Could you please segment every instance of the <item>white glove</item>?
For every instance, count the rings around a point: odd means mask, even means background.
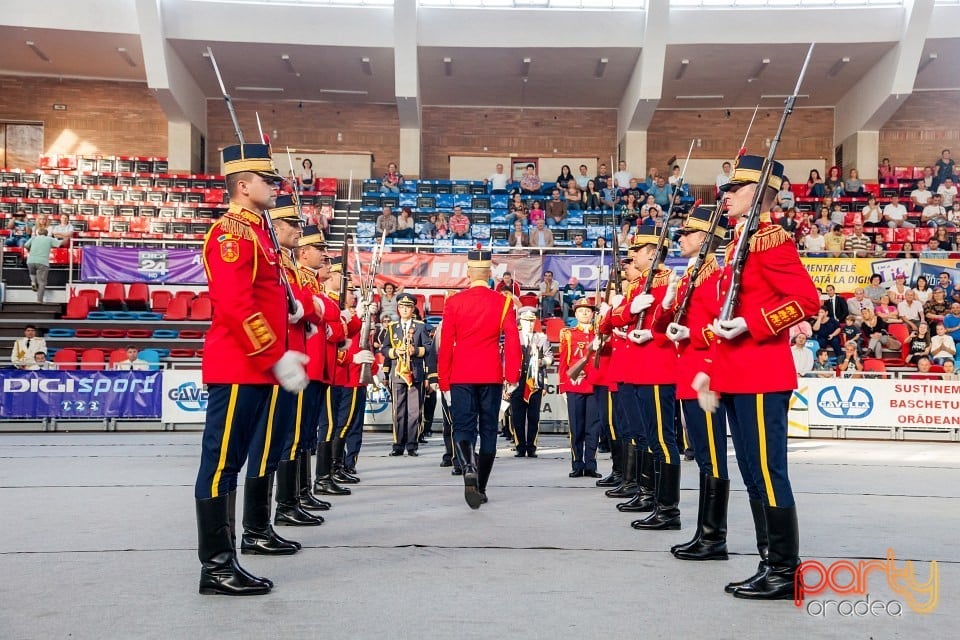
[[[621,305],[625,297],[621,294],[615,294],[611,299],[610,306],[615,308]]]
[[[731,340],[744,333],[748,330],[746,320],[742,317],[735,317],[731,319],[724,321],[717,319],[712,323],[711,328],[715,334],[727,340]]]
[[[595,352],[600,350],[601,346],[601,339],[599,336],[595,337],[590,347],[591,351]]]
[[[450,406],[451,402],[450,403],[451,397],[451,393],[448,389],[448,391],[445,391],[441,392],[441,393],[443,399],[446,403],[448,407]]]
[[[357,365],[369,364],[373,364],[375,360],[374,354],[370,351],[366,350],[362,350],[355,353],[352,358],[353,363]]]
[[[654,297],[650,294],[639,294],[631,301],[630,309],[631,314],[638,314],[649,308],[654,303]]]
[[[651,330],[646,329],[636,330],[636,329],[627,334],[630,341],[638,345],[643,344],[653,339],[653,335]]]
[[[614,328],[612,331],[613,334],[622,339],[627,339],[627,330],[624,328]]]
[[[306,333],[306,339],[310,339],[317,335],[319,331],[318,327],[314,324],[310,323],[307,328]]]
[[[273,372],[279,383],[286,391],[293,393],[297,393],[306,388],[309,383],[309,379],[304,367],[309,361],[309,357],[305,354],[295,351],[286,351],[283,355],[273,366]]]
[[[676,298],[679,278],[673,275],[670,279],[665,295],[661,303],[662,308],[667,310],[671,309]]]
[[[609,312],[611,308],[611,306],[605,302],[600,303],[599,312],[599,316],[603,316]]]
[[[702,410],[709,413],[715,413],[719,405],[719,398],[718,394],[709,388],[710,382],[710,378],[705,372],[698,372],[694,378],[691,386],[698,394],[698,403]]]
[[[666,335],[673,342],[678,343],[683,340],[689,339],[690,335],[690,330],[686,326],[672,322],[667,326]]]
[[[431,391],[432,392],[436,392],[440,389],[438,383],[434,382],[430,383],[429,387]]]
[[[355,314],[359,317],[364,317],[366,313],[367,309],[367,303],[363,300],[359,300],[357,304],[356,310]]]
[[[353,311],[349,309],[344,309],[340,311],[340,316],[341,320],[345,323],[349,323],[352,319],[354,315]]]
[[[302,304],[299,300],[295,300],[296,311],[292,314],[288,313],[288,323],[292,325],[296,324],[303,318],[304,314],[304,309]]]
[[[513,394],[514,391],[518,388],[518,384],[514,383],[514,384],[507,383],[504,387],[504,396],[508,397]]]
[[[541,361],[544,366],[548,366],[552,365],[554,361],[552,353],[548,352],[544,356]]]

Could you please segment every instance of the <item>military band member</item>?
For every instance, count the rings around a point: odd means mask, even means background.
[[[384,366],[389,373],[390,389],[393,405],[393,444],[390,456],[402,456],[405,449],[409,456],[417,456],[421,415],[426,377],[425,359],[432,346],[425,323],[414,318],[416,299],[412,294],[403,293],[398,296],[397,308],[400,319],[387,325],[383,330],[379,341],[382,345],[381,352],[385,359]]]
[[[713,336],[710,324],[720,313],[718,290],[720,271],[714,251],[727,232],[726,218],[721,215],[712,236],[708,237],[714,208],[697,207],[689,214],[678,234],[681,256],[690,259],[690,265],[679,280],[674,307],[660,317],[669,322],[665,333],[678,347],[677,392],[686,429],[700,473],[698,526],[690,542],[673,546],[671,552],[680,560],[726,560],[728,556],[726,543],[729,479],[727,467],[726,414],[721,406],[715,413],[705,412],[697,403],[697,392],[691,387],[694,376],[705,369],[709,360],[709,351]],[[681,325],[673,322],[677,310],[692,286],[692,292]],[[693,273],[703,243],[709,243],[705,259],[697,272]]]
[[[573,309],[577,324],[573,328],[565,327],[560,331],[558,368],[561,394],[565,394],[567,406],[572,470],[568,477],[602,477],[597,471],[596,453],[601,425],[600,410],[594,394],[594,381],[598,379],[598,373],[593,367],[593,355],[599,346],[599,339],[594,326],[595,306],[592,298],[581,298],[574,303]],[[585,362],[580,373],[571,373],[570,368],[579,361]]]
[[[35,354],[42,352],[46,354],[47,349],[45,340],[37,335],[36,325],[29,324],[24,327],[24,336],[16,340],[11,354],[11,361],[14,366],[19,369],[25,369],[36,364]]]
[[[712,326],[716,338],[709,367],[695,376],[693,384],[700,394],[698,399],[708,411],[717,408],[717,394],[726,411],[736,452],[750,475],[746,488],[760,487],[759,495],[749,495],[762,562],[757,573],[746,580],[728,584],[726,590],[741,599],[789,599],[794,597],[794,579],[800,562],[797,513],[787,466],[787,417],[789,400],[797,380],[789,343],[788,328],[819,311],[819,293],[800,260],[793,237],[764,215],[749,242],[749,256],[740,273],[741,285],[733,319],[715,321]],[[732,278],[731,259],[743,231],[742,219],[751,208],[764,159],[754,156],[742,156],[730,183],[723,186],[729,221],[735,228],[732,242],[728,244],[720,292],[721,301],[725,298]],[[765,185],[761,211],[768,213],[783,179],[783,165],[774,162],[769,182]]]
[[[552,348],[545,334],[534,330],[539,315],[534,307],[522,307],[519,312],[520,324],[520,341],[523,357],[521,365],[520,383],[510,396],[510,413],[516,448],[516,457],[537,457],[536,453],[546,368],[553,362]]]
[[[488,282],[492,274],[492,257],[489,251],[476,250],[468,253],[467,274],[470,284],[468,288],[450,297],[444,310],[438,361],[439,387],[446,395],[451,411],[455,449],[463,470],[465,500],[472,510],[487,501],[486,488],[496,455],[498,414],[501,398],[513,392],[519,380],[521,353],[515,310],[511,298],[490,290]],[[474,453],[474,445],[479,437],[479,462]],[[501,335],[503,339],[502,354],[500,345]]]
[[[280,259],[268,234],[264,211],[275,206],[277,175],[266,145],[252,144],[227,147],[222,151],[230,204],[228,211],[212,225],[205,238],[202,253],[214,314],[206,336],[202,369],[209,396],[195,494],[201,572],[199,589],[202,594],[253,595],[270,592],[273,582],[249,574],[237,564],[235,541],[235,492],[238,473],[248,456],[250,440],[258,425],[266,420],[266,411],[273,387],[278,382],[289,393],[298,393],[309,382],[304,367],[308,356],[286,347],[287,325],[299,322],[305,312],[299,302],[291,315],[281,281]]]

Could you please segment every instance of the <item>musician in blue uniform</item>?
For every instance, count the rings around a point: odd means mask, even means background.
[[[521,367],[520,383],[510,396],[510,414],[516,449],[516,457],[537,457],[536,451],[546,368],[554,361],[551,346],[545,334],[534,330],[537,319],[537,310],[532,307],[524,307],[519,311],[520,325],[520,340],[523,356]]]

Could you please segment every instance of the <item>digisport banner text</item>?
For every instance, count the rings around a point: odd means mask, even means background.
[[[159,418],[161,407],[161,371],[29,371],[5,370],[0,372],[2,391],[0,398],[0,418],[84,418],[88,419],[111,418]]]

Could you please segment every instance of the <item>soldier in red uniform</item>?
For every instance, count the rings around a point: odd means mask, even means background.
[[[276,382],[293,394],[306,387],[308,380],[304,367],[308,359],[305,354],[286,348],[286,326],[303,318],[303,305],[298,303],[296,311],[290,315],[281,281],[280,260],[269,236],[263,212],[275,205],[275,183],[280,181],[266,145],[250,144],[227,147],[222,151],[230,204],[228,211],[212,225],[205,238],[202,253],[214,314],[205,342],[202,372],[209,394],[200,465],[195,486],[195,494],[201,571],[199,591],[204,594],[253,595],[270,592],[272,581],[252,576],[237,564],[235,541],[235,492],[238,474],[248,456],[251,436],[265,418],[271,392]]]
[[[487,499],[485,491],[496,454],[498,414],[501,398],[513,392],[519,380],[521,353],[515,310],[510,298],[490,290],[488,282],[492,274],[491,254],[487,251],[476,250],[468,253],[468,270],[469,288],[452,296],[445,304],[438,358],[438,374],[440,390],[447,396],[453,424],[453,438],[457,455],[460,459],[465,485],[465,499],[471,509],[478,509]],[[479,435],[480,442],[479,463],[474,454],[474,445]],[[500,337],[504,338],[502,355],[500,347]]]
[[[799,562],[799,538],[796,508],[787,470],[787,425],[788,401],[798,382],[789,343],[789,327],[816,313],[821,305],[817,290],[800,260],[793,238],[767,216],[762,216],[757,229],[749,238],[749,255],[740,274],[741,284],[733,318],[714,321],[712,328],[717,337],[708,368],[693,378],[703,408],[711,411],[720,401],[725,407],[738,458],[742,458],[750,476],[746,488],[760,487],[759,495],[749,495],[762,562],[756,574],[744,581],[728,584],[726,590],[741,599],[789,599],[794,597],[794,580]],[[723,185],[730,223],[736,225],[732,241],[728,246],[719,299],[724,300],[732,277],[730,259],[744,230],[741,218],[750,211],[764,159],[753,156],[742,156],[730,183]],[[765,186],[761,211],[769,211],[783,178],[783,166],[775,161],[769,182]],[[762,367],[763,375],[757,375],[758,367]]]
[[[710,325],[720,312],[720,303],[717,296],[721,271],[713,251],[727,233],[726,219],[721,213],[712,236],[708,237],[715,208],[698,207],[691,212],[678,232],[681,256],[690,259],[691,263],[679,280],[676,300],[672,309],[660,316],[660,325],[667,322],[666,335],[677,344],[677,393],[686,430],[700,471],[698,525],[690,542],[673,546],[671,552],[680,560],[724,560],[728,558],[726,540],[729,479],[727,468],[726,415],[722,408],[715,413],[705,412],[697,403],[697,393],[692,386],[694,376],[705,369],[713,336]],[[690,297],[682,318],[677,318],[677,309],[686,298],[689,289]],[[704,242],[705,258],[697,272],[692,273]]]
[[[340,431],[338,438],[342,445],[342,451],[336,447],[334,458],[335,471],[342,456],[342,473],[352,476],[356,476],[356,466],[362,442],[362,429],[364,421],[366,398],[366,385],[360,383],[361,368],[364,363],[374,365],[375,358],[372,352],[361,348],[359,337],[351,334],[339,351],[334,377],[334,388],[341,396],[338,400],[337,424]],[[347,308],[355,308],[357,301],[353,288],[347,288]]]
[[[594,384],[599,378],[599,372],[593,366],[593,355],[599,347],[599,337],[594,328],[594,317],[596,310],[593,299],[581,298],[574,303],[573,309],[577,322],[575,327],[561,329],[559,336],[559,392],[565,395],[567,405],[572,469],[568,477],[602,477],[597,471],[596,455],[601,424],[600,411],[594,392]],[[585,358],[586,363],[579,373],[571,374],[570,367]]]

